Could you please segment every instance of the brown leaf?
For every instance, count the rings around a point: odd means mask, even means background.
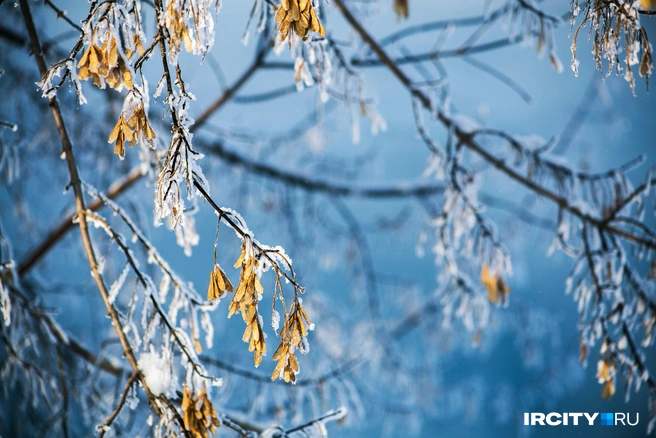
[[[610,378],[609,380],[605,381],[605,382],[602,389],[602,395],[601,395],[603,399],[608,399],[612,397],[614,395],[615,391],[614,379]]]
[[[652,68],[653,62],[650,50],[646,50],[642,57],[639,70],[639,73],[641,77],[648,76],[650,73]]]
[[[484,263],[482,267],[480,281],[485,286],[488,296],[489,303],[499,303],[504,304],[506,295],[510,293],[510,290],[501,277],[495,274],[492,274],[486,264]]]
[[[640,0],[640,4],[642,8],[646,10],[650,9],[655,6],[656,6],[656,0]]]
[[[407,19],[409,16],[409,0],[394,0],[394,11],[396,12],[398,19],[403,18]]]
[[[583,343],[581,343],[580,350],[579,362],[582,363],[586,360],[588,353],[588,349],[587,344]]]

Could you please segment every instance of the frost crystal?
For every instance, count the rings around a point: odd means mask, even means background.
[[[8,292],[3,284],[0,278],[0,309],[2,312],[5,326],[9,326],[11,322],[11,305]]]

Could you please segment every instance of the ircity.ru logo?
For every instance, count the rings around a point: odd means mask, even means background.
[[[635,412],[635,418],[632,422],[632,414],[628,413],[560,413],[555,412],[547,413],[542,413],[533,412],[529,413],[524,413],[524,425],[537,426],[566,426],[570,425],[574,426],[578,426],[579,424],[592,426],[598,424],[605,426],[636,426],[639,421],[639,414]]]

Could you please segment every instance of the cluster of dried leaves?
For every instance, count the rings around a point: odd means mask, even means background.
[[[254,253],[252,245],[243,242],[241,254],[233,267],[241,269],[239,282],[236,291],[226,274],[216,262],[216,254],[214,266],[210,274],[207,300],[213,301],[223,297],[229,292],[234,292],[229,308],[228,318],[240,311],[247,326],[241,339],[249,344],[249,351],[254,353],[254,366],[259,366],[266,351],[265,335],[262,326],[262,320],[259,314],[258,305],[264,291],[258,276],[258,270],[260,263]],[[300,368],[295,353],[296,349],[304,353],[309,350],[306,338],[308,331],[314,327],[302,305],[300,299],[296,298],[293,302],[289,311],[285,312],[283,326],[280,333],[281,341],[272,358],[278,362],[272,375],[272,380],[279,378],[283,379],[287,382],[295,382]],[[285,310],[284,298],[282,305]],[[279,291],[282,297],[281,286]]]
[[[204,387],[195,398],[189,388],[184,386],[183,398],[181,408],[183,412],[183,420],[185,429],[195,437],[200,438],[207,438],[215,433],[215,428],[221,425],[213,405],[207,395]]]
[[[275,16],[275,20],[279,25],[280,37],[283,42],[294,33],[300,37],[305,42],[308,38],[308,33],[310,30],[325,37],[325,31],[317,16],[314,8],[310,0],[282,0],[279,8]]]
[[[93,79],[93,83],[100,88],[104,88],[105,83],[115,89],[125,88],[132,89],[133,85],[132,74],[125,61],[118,50],[117,44],[117,40],[111,33],[107,32],[103,44],[99,47],[94,43],[90,44],[86,51],[83,54],[78,64],[78,77],[82,80]],[[140,44],[136,47],[143,49]]]
[[[192,52],[193,48],[193,43],[182,14],[176,7],[174,1],[171,1],[166,9],[164,16],[165,16],[165,23],[170,35],[169,42],[174,51],[178,52],[182,41],[187,52]]]
[[[132,113],[126,120],[124,111],[120,115],[117,123],[109,135],[108,143],[115,143],[114,153],[122,159],[125,155],[125,141],[129,142],[129,146],[132,147],[136,144],[140,137],[145,141],[149,143],[156,137],[148,121],[143,102],[140,102],[134,109]]]
[[[144,54],[144,48],[136,33],[133,37],[133,49],[127,49],[124,56],[120,40],[111,31],[106,31],[103,36],[104,41],[100,47],[97,46],[92,35],[91,42],[78,63],[78,78],[82,80],[92,79],[94,84],[100,88],[104,88],[105,84],[119,91],[124,87],[130,91],[125,99],[124,108],[130,108],[130,112],[122,111],[116,124],[109,136],[108,143],[115,143],[114,153],[122,159],[125,155],[125,142],[129,143],[130,147],[134,146],[140,138],[151,145],[156,136],[148,121],[143,101],[138,97],[134,87],[132,69],[127,65],[136,52],[140,55]],[[135,98],[140,102],[136,105],[132,105]]]
[[[285,320],[280,335],[281,341],[272,358],[278,362],[272,376],[272,380],[278,378],[282,378],[287,382],[295,382],[299,369],[299,365],[294,353],[297,349],[303,352],[307,352],[307,347],[305,339],[308,329],[313,326],[299,301],[295,301],[292,305],[289,314]]]
[[[603,58],[608,62],[607,75],[615,70],[617,74],[623,74],[635,95],[635,83],[631,67],[639,63],[639,73],[641,77],[645,77],[647,84],[653,68],[653,59],[646,31],[640,24],[638,3],[631,2],[586,0],[586,4],[583,18],[573,35],[571,48],[572,56],[572,69],[578,75],[578,62],[576,58],[577,42],[579,32],[586,24],[590,25],[589,37],[593,44],[593,55],[597,69],[601,71]],[[639,5],[644,9],[648,9],[656,5],[653,0],[640,0]],[[578,0],[571,3],[576,13],[578,10]],[[572,25],[577,14],[572,16]]]
[[[233,296],[229,306],[228,318],[240,311],[245,322],[246,326],[242,339],[249,344],[249,351],[254,353],[254,366],[259,366],[266,351],[265,338],[258,312],[258,303],[264,291],[257,274],[259,263],[252,253],[251,246],[243,243],[241,254],[233,267],[241,269],[240,278],[237,289]],[[228,277],[216,262],[210,276],[207,299],[211,301],[221,298],[228,292],[233,292],[234,288]]]
[[[259,262],[254,255],[252,249],[249,250],[250,245],[243,243],[241,254],[234,266],[236,268],[241,268],[239,284],[229,306],[228,318],[240,311],[246,326],[242,339],[249,344],[249,351],[254,353],[254,363],[256,367],[261,364],[262,358],[266,351],[265,339],[261,321],[258,310],[258,304],[260,297],[264,291],[256,271],[259,266]]]

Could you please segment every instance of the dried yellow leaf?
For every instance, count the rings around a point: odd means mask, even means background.
[[[132,140],[132,133],[121,115],[117,123],[111,132],[107,142],[111,143],[116,142],[114,150],[114,153],[120,157],[121,159],[124,158],[125,153],[125,149],[124,145],[125,141],[129,141]]]
[[[477,347],[480,343],[482,337],[483,331],[484,330],[480,329],[478,330],[477,330],[472,339],[472,346]]]
[[[243,243],[242,246],[242,251],[239,258],[237,260],[234,265],[235,268],[239,268],[242,264],[243,260],[245,259],[246,253],[246,247]]]
[[[224,296],[225,296],[226,292],[233,292],[233,287],[231,283],[226,275],[223,271],[218,264],[215,264],[210,274],[210,279],[208,289],[208,293],[207,297],[208,301],[213,301]]]
[[[123,120],[121,115],[117,123],[111,132],[109,136],[108,143],[112,143],[116,141],[121,130],[122,122]]]
[[[252,325],[251,324],[247,324],[246,328],[242,337],[242,341],[247,342],[248,342],[251,336],[252,329]]]
[[[109,51],[107,54],[107,63],[109,67],[112,67],[117,65],[119,59],[117,47],[116,40],[115,38],[111,38],[111,41],[109,45]]]
[[[580,350],[579,362],[583,363],[586,359],[587,358],[588,350],[587,344],[583,343],[581,343]]]
[[[407,0],[394,0],[394,10],[397,15],[398,19],[403,18],[407,19],[409,16],[409,1]]]
[[[602,360],[598,366],[598,369],[597,376],[600,383],[608,380],[610,375],[608,363],[604,360],[603,362]]]
[[[640,0],[640,4],[643,9],[650,9],[655,6],[656,6],[656,0]]]
[[[502,278],[496,274],[492,274],[486,264],[484,263],[482,267],[480,281],[485,286],[488,296],[489,303],[499,303],[504,304],[506,299],[506,295],[510,293],[509,289]]]
[[[234,266],[241,269],[239,283],[230,303],[228,317],[230,317],[240,310],[243,319],[246,324],[246,328],[242,337],[242,340],[249,343],[248,350],[254,353],[254,365],[258,367],[266,350],[266,346],[263,332],[258,315],[258,310],[257,306],[259,301],[258,295],[263,294],[264,291],[256,272],[259,263],[252,252],[248,255],[246,251],[252,251],[252,247],[242,243],[242,252]]]
[[[99,74],[101,76],[105,76],[107,73],[108,67],[103,64],[101,51],[96,46],[92,44],[89,49],[90,50],[89,59],[89,69],[91,72]]]
[[[126,121],[122,112],[117,123],[111,132],[108,141],[110,143],[116,142],[115,153],[123,158],[125,153],[124,142],[128,141],[131,148],[135,145],[140,137],[148,143],[152,143],[151,139],[155,138],[155,134],[150,127],[142,102],[134,109],[130,118]],[[117,83],[116,75],[117,69],[113,69],[107,77],[107,83],[111,86]]]
[[[649,76],[651,72],[653,66],[653,62],[651,52],[648,47],[644,53],[641,60],[639,69],[639,73],[641,77]]]
[[[130,59],[134,56],[135,52],[139,54],[139,56],[142,56],[145,52],[145,50],[138,36],[135,33],[133,41],[135,49],[136,50],[126,49],[126,56],[129,60]]]
[[[295,74],[294,79],[295,82],[298,83],[302,80],[302,70],[304,65],[304,61],[302,61],[297,65]]]
[[[187,52],[193,52],[193,41],[192,39],[184,17],[184,13],[182,13],[176,7],[177,2],[171,1],[165,12],[165,23],[169,30],[170,38],[170,45],[175,51],[179,51],[181,43],[183,44]]]
[[[274,17],[275,22],[281,22],[285,19],[287,15],[287,11],[284,8],[280,7],[276,13]]]
[[[615,391],[615,387],[614,380],[615,379],[611,378],[605,382],[602,389],[602,393],[601,395],[603,399],[608,399],[610,398],[614,395]]]

